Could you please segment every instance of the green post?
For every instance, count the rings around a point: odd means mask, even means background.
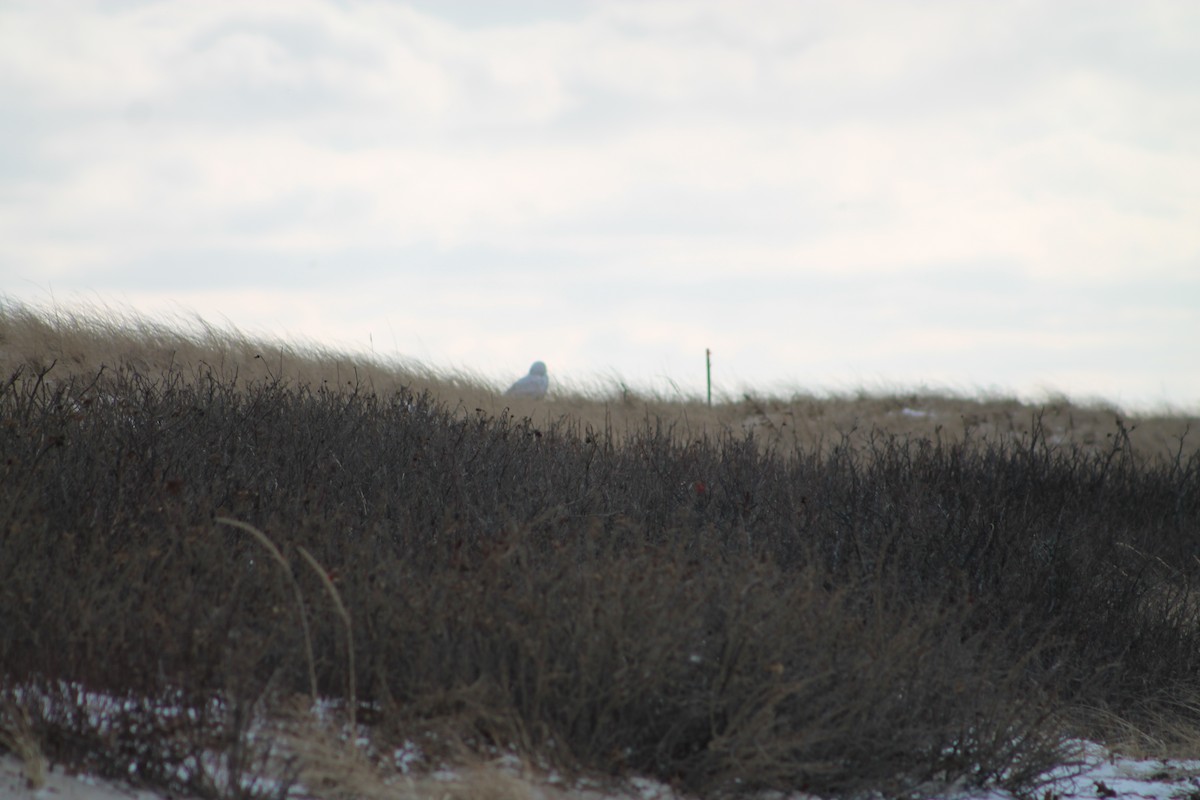
[[[707,403],[710,408],[712,404],[712,393],[711,370],[711,350],[706,347],[706,365],[707,387]]]

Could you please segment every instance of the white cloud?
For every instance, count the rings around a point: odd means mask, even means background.
[[[557,352],[519,355],[570,365],[604,339],[605,309],[583,303],[567,323],[500,336],[470,315],[488,318],[486,306],[521,309],[523,286],[554,287],[530,296],[550,307],[584,295],[600,273],[616,286],[788,285],[853,274],[872,282],[941,271],[980,280],[997,265],[1052,292],[1065,286],[1191,279],[1200,260],[1200,56],[1194,37],[1200,10],[1188,3],[1067,2],[1050,4],[707,2],[579,3],[551,19],[522,17],[474,26],[395,2],[202,2],[63,3],[27,0],[0,8],[0,119],[11,139],[0,158],[0,278],[6,284],[128,290],[143,265],[223,259],[199,288],[180,277],[175,297],[263,316],[270,303],[237,300],[247,283],[270,283],[287,264],[337,261],[338,269],[310,269],[279,309],[292,326],[359,339],[372,318],[332,309],[338,291],[397,291],[431,268],[459,271],[426,284],[425,309],[402,329],[451,359],[499,359],[508,348],[532,349],[537,337],[553,337]],[[755,303],[718,296],[723,321],[697,321],[683,312],[630,310],[606,287],[631,349],[684,355],[718,333],[733,352],[750,353],[758,340],[786,341],[796,325],[763,319]],[[930,337],[953,327],[902,321],[886,297],[865,315],[892,349],[937,349]],[[1021,350],[1049,332],[1016,330],[1010,315],[984,307],[979,316],[1008,334],[954,327],[954,354],[1004,341]],[[844,331],[861,309],[815,312],[845,343],[814,348],[852,360],[879,349]],[[465,298],[445,287],[488,271],[487,258],[517,263],[531,261]],[[1193,323],[1167,315],[1160,346],[1176,348]]]

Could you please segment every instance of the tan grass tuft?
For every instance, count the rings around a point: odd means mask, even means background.
[[[351,730],[356,730],[356,716],[357,694],[355,686],[355,669],[354,646],[351,619],[339,593],[324,567],[302,546],[297,546],[298,551],[318,576],[329,594],[345,627],[347,658],[347,695],[346,699],[349,722]]]
[[[273,559],[281,568],[293,589],[297,604],[304,638],[310,685],[311,701],[315,702],[318,696],[310,629],[308,623],[302,592],[289,564],[276,545],[259,529],[245,522],[225,517],[217,517],[216,522],[235,527],[249,534],[269,552]]]
[[[10,702],[0,709],[0,745],[10,751],[21,761],[28,788],[35,790],[41,789],[46,783],[47,766],[45,757],[26,710]]]
[[[353,797],[365,800],[546,800],[551,793],[531,779],[497,763],[478,762],[465,764],[438,773],[413,776],[390,773],[372,762],[361,750],[309,714],[293,715],[285,724],[287,750],[295,758],[299,780],[309,794],[316,798],[338,798]]]
[[[1111,751],[1136,759],[1172,759],[1188,761],[1200,761],[1200,692],[1181,688],[1168,702],[1146,703],[1143,708],[1122,713],[1106,707],[1075,708],[1067,712],[1068,722],[1085,737],[1104,744]]]

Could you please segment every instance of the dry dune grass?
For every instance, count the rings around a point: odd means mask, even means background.
[[[426,769],[405,774],[386,758],[371,758],[360,742],[351,744],[344,734],[300,702],[277,717],[276,723],[295,775],[309,797],[329,799],[351,797],[367,800],[566,800],[592,800],[586,790],[575,787],[567,791],[548,775],[534,770],[514,756],[489,761],[471,753],[465,746],[456,747],[455,768],[437,771]],[[603,796],[612,800],[617,795],[596,793],[596,800]]]
[[[36,734],[33,729],[28,710],[15,702],[5,702],[0,707],[0,750],[7,750],[16,756],[21,763],[27,787],[35,791],[41,789],[46,783],[47,763]]]
[[[747,398],[742,405],[748,411],[741,419],[743,427],[752,428],[769,440],[810,445],[829,441],[850,430],[863,437],[874,430],[903,437],[940,437],[943,441],[1023,439],[1036,433],[1052,445],[1078,444],[1087,449],[1110,449],[1115,437],[1127,435],[1133,449],[1147,455],[1173,457],[1182,450],[1185,455],[1196,450],[1200,442],[1195,432],[1197,416],[1181,414],[1131,415],[1108,403],[1076,404],[1062,397],[1038,405],[1004,397],[973,397],[932,393],[900,393],[889,395],[865,395],[756,400]]]
[[[1063,717],[1079,729],[1089,731],[1112,752],[1139,759],[1148,759],[1193,761],[1200,752],[1200,730],[1193,721],[1200,716],[1200,693],[1179,690],[1172,696],[1166,708],[1160,703],[1156,708],[1148,704],[1136,714],[1120,712],[1101,704],[1073,709]]]
[[[1113,405],[1095,402],[1082,405],[1061,397],[1034,404],[999,396],[972,396],[934,392],[865,392],[832,395],[796,394],[789,397],[765,397],[748,394],[707,405],[699,398],[654,396],[630,389],[614,376],[608,385],[555,386],[547,401],[508,396],[480,375],[333,351],[314,343],[294,343],[250,338],[233,327],[220,328],[196,317],[156,320],[106,307],[38,309],[0,297],[0,369],[7,375],[23,365],[39,369],[55,364],[50,378],[124,367],[145,373],[171,368],[200,375],[209,370],[222,377],[236,375],[241,381],[276,380],[314,386],[329,383],[388,394],[403,386],[425,392],[469,415],[478,409],[492,416],[504,411],[541,425],[567,421],[580,432],[609,429],[620,434],[657,420],[684,441],[727,432],[753,433],[761,446],[784,449],[832,445],[848,437],[856,444],[878,434],[934,438],[945,441],[1026,438],[1037,432],[1049,444],[1078,444],[1087,448],[1110,449],[1115,437],[1128,436],[1128,445],[1144,455],[1168,457],[1194,452],[1200,444],[1196,414],[1129,415]]]
[[[0,367],[10,372],[24,363],[36,368],[54,364],[58,374],[88,374],[100,369],[124,367],[145,373],[174,367],[186,372],[209,369],[221,376],[235,376],[244,381],[279,379],[294,383],[318,385],[323,382],[361,384],[385,393],[400,383],[427,383],[433,374],[418,367],[406,370],[329,351],[315,344],[252,339],[232,327],[221,328],[199,318],[154,319],[105,307],[80,307],[68,310],[35,308],[0,298]],[[463,381],[450,378],[444,381],[451,386]]]
[[[135,760],[145,781],[174,791],[219,796],[222,775],[294,777],[325,796],[502,800],[555,794],[556,784],[526,766],[488,761],[505,752],[568,776],[649,777],[704,798],[766,790],[898,795],[935,781],[1033,791],[1048,768],[1072,757],[1063,736],[1140,741],[1151,750],[1195,745],[1199,667],[1196,607],[1200,453],[1161,462],[1137,457],[1163,444],[1144,437],[1153,424],[1067,404],[1041,410],[1007,400],[925,395],[747,398],[716,404],[562,385],[544,402],[511,400],[485,381],[255,340],[195,323],[174,326],[100,312],[59,314],[0,304],[0,398],[3,402],[0,561],[0,716],[6,699],[46,698],[32,723],[43,753],[60,764],[89,761],[120,777]],[[255,727],[286,697],[345,699],[345,729],[319,715],[280,729],[281,751]],[[145,702],[103,704],[100,716],[82,715],[79,688]],[[216,746],[221,772],[196,768]]]

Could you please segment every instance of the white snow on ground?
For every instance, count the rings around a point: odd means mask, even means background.
[[[1136,759],[1115,754],[1097,743],[1079,742],[1074,766],[1060,768],[1047,776],[1052,781],[1036,791],[1033,800],[1111,800],[1124,797],[1133,800],[1200,800],[1200,760]],[[46,765],[44,785],[36,789],[29,786],[21,761],[13,754],[0,750],[0,800],[185,800],[174,795],[139,789],[87,775],[70,775],[60,766]],[[638,777],[628,780],[622,790],[603,792],[586,780],[572,787],[565,784],[561,777],[553,774],[521,784],[529,789],[529,800],[687,800],[659,781]],[[62,684],[63,695],[76,697],[94,724],[101,725],[114,711],[131,702]],[[1005,790],[949,790],[930,800],[1021,800]],[[423,758],[418,745],[407,743],[392,753],[393,764],[402,775],[411,775]],[[237,777],[244,790],[278,792],[279,788],[272,776],[243,772]],[[214,778],[216,786],[227,786],[230,776],[222,759],[214,754],[211,763],[193,765]],[[510,755],[491,762],[498,774],[527,775],[519,758]],[[319,719],[330,720],[335,704],[322,700],[311,709]],[[291,786],[286,795],[293,800],[304,800],[314,796],[301,784]],[[813,795],[769,793],[770,800],[816,800]],[[454,782],[460,776],[452,769],[443,768],[431,776],[437,780]],[[372,747],[362,728],[354,743],[359,751],[366,753]],[[168,716],[179,715],[180,710],[168,706],[159,710]],[[507,800],[513,800],[512,792],[500,793]],[[433,792],[428,800],[440,800]],[[398,791],[397,797],[413,795]],[[136,774],[136,765],[131,765],[131,774]]]
[[[1069,771],[1062,770],[1060,776],[1051,784],[1038,791],[1036,797],[1057,800],[1109,800],[1113,798],[1143,798],[1157,800],[1200,800],[1200,760],[1184,761],[1153,759],[1140,760],[1116,755],[1099,745],[1091,743],[1083,743],[1083,766]],[[1014,796],[1001,790],[981,793],[969,792],[953,795],[954,800],[1010,800]]]
[[[1036,797],[1057,800],[1111,800],[1118,798],[1153,800],[1200,800],[1200,761],[1141,760],[1117,756],[1098,745],[1089,744],[1084,747],[1086,764],[1038,791]],[[169,800],[165,794],[131,788],[85,775],[68,775],[59,766],[48,770],[45,786],[35,791],[27,786],[21,763],[11,754],[0,755],[0,800]],[[649,779],[635,778],[629,782],[628,790],[607,797],[617,800],[675,800],[675,795],[667,786]],[[552,798],[602,800],[604,796],[591,789],[575,792],[558,787],[545,786],[529,800]],[[983,792],[953,792],[942,796],[947,800],[1017,800],[1010,793],[998,790]],[[294,787],[290,797],[303,798],[308,795],[302,787]],[[811,796],[796,794],[782,800],[807,800]]]
[[[0,755],[0,798],[6,800],[165,800],[165,796],[151,791],[134,789],[87,775],[69,775],[60,767],[54,767],[46,770],[45,784],[36,790],[28,786],[21,762],[14,755]]]

